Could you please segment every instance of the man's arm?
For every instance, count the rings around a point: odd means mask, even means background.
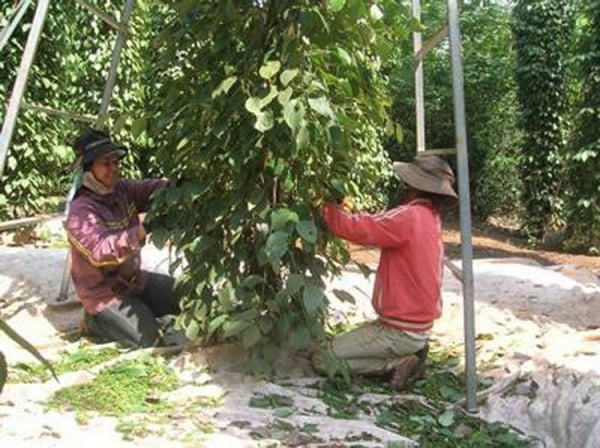
[[[328,229],[337,236],[361,245],[369,245],[381,247],[396,247],[401,245],[408,239],[411,220],[411,210],[407,207],[398,207],[379,214],[371,214],[363,213],[355,214],[344,211],[341,207],[333,204],[325,204],[323,211],[323,218]]]

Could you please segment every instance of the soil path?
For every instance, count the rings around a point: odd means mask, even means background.
[[[477,229],[474,234],[477,347],[478,373],[493,380],[492,387],[480,397],[480,416],[491,421],[505,422],[542,441],[548,447],[600,447],[600,281],[595,273],[600,267],[599,258],[528,250],[518,238],[497,230]],[[74,372],[60,384],[8,384],[0,398],[0,446],[81,446],[83,440],[111,446],[259,446],[250,435],[264,439],[284,437],[284,446],[303,446],[318,440],[320,446],[350,446],[359,442],[362,446],[413,446],[400,432],[381,427],[380,403],[390,406],[403,395],[363,394],[357,398],[359,403],[369,402],[371,413],[360,411],[352,419],[333,419],[331,404],[323,400],[317,379],[305,357],[290,356],[282,361],[279,380],[265,381],[240,373],[245,354],[226,346],[209,350],[193,349],[172,359],[170,363],[187,385],[161,400],[181,400],[181,415],[148,424],[148,433],[125,442],[119,428],[125,422],[102,416],[82,424],[73,412],[48,411],[43,404],[57,388],[91,380],[93,372]],[[59,311],[48,309],[44,300],[57,294],[66,249],[0,248],[0,315],[21,331],[50,357],[77,347],[60,336],[77,328],[82,313],[78,307]],[[373,276],[366,278],[350,267],[341,278],[331,279],[328,288],[333,323],[349,325],[375,317],[369,302]],[[434,329],[433,342],[436,350],[450,351],[463,358],[463,303],[461,283],[446,270],[443,285],[444,312]],[[30,356],[0,335],[0,346],[13,366],[16,361],[30,361]],[[249,405],[253,398],[283,396],[286,409],[258,409]],[[452,228],[444,233],[448,256],[460,259],[458,231]],[[370,249],[352,248],[353,259],[365,263],[377,263],[378,252]],[[147,252],[144,259],[150,266],[165,268],[164,254]],[[332,290],[343,289],[352,293],[357,303],[338,302]],[[217,404],[211,409],[197,405],[195,400],[212,400]],[[197,427],[213,426],[212,433],[202,433]],[[461,373],[461,361],[454,368]],[[309,436],[302,428],[312,428]]]

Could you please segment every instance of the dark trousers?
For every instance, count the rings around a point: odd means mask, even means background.
[[[147,284],[141,294],[127,294],[122,296],[121,301],[95,315],[85,314],[85,322],[89,331],[92,335],[118,342],[128,347],[151,347],[161,344],[160,323],[156,320],[162,316],[173,315],[180,313],[180,307],[174,295],[174,279],[166,274],[150,273]]]

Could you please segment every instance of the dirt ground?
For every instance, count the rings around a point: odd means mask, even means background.
[[[537,446],[590,448],[600,446],[600,297],[600,258],[529,249],[522,238],[500,228],[475,226],[473,237],[475,286],[476,356],[479,375],[492,381],[490,388],[481,392],[479,417],[489,422],[503,422],[541,442]],[[97,417],[82,425],[73,411],[47,411],[44,404],[59,388],[92,380],[100,369],[64,373],[60,383],[8,384],[0,398],[0,446],[80,446],[81,440],[96,440],[111,446],[192,446],[179,439],[190,434],[201,438],[203,446],[258,446],[278,432],[296,436],[300,427],[320,428],[314,436],[330,443],[321,446],[354,446],[357,440],[364,446],[414,446],[401,431],[381,426],[381,412],[359,413],[351,420],[332,418],[332,408],[311,385],[321,380],[313,374],[307,359],[296,356],[286,359],[281,380],[266,381],[241,374],[237,367],[245,357],[224,347],[215,347],[214,359],[210,349],[190,349],[169,361],[186,385],[163,398],[188,401],[192,393],[207,399],[224,396],[214,408],[185,407],[186,418],[161,420],[150,433],[127,442],[122,439],[122,421],[112,417]],[[0,243],[0,316],[29,337],[30,341],[52,359],[63,350],[76,350],[79,342],[67,343],[61,335],[78,329],[81,315],[78,307],[53,310],[45,304],[57,294],[66,254],[65,246],[49,244],[53,248],[9,247]],[[370,302],[373,276],[366,278],[352,265],[340,277],[331,280],[326,291],[331,304],[332,322],[350,325],[375,318]],[[446,268],[443,281],[443,313],[432,334],[434,348],[456,354],[455,374],[463,375],[463,296],[461,283]],[[258,397],[284,396],[293,405],[282,419],[283,409],[259,409],[249,404]],[[31,357],[0,336],[0,346],[9,360],[9,369]],[[461,258],[458,229],[449,227],[444,234],[447,255],[455,261]],[[148,244],[142,257],[150,270],[164,269],[165,253],[152,252]],[[352,256],[357,262],[375,264],[378,260],[378,250],[351,247]],[[387,405],[404,396],[360,392],[358,402],[376,399]],[[215,428],[209,435],[187,425],[196,421],[188,416],[200,414]],[[356,304],[337,301],[334,290],[350,291],[356,299]],[[248,428],[261,434],[267,431],[259,444],[248,437]],[[234,423],[244,423],[245,430],[237,432]],[[303,442],[295,441],[288,446],[307,446]],[[285,429],[272,426],[284,422]],[[454,435],[463,432],[457,425]],[[43,240],[34,245],[44,247]],[[409,393],[406,397],[421,397]]]

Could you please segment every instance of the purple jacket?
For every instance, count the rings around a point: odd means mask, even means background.
[[[126,292],[142,292],[147,279],[140,269],[141,263],[140,255],[141,245],[138,236],[140,225],[138,214],[148,211],[150,204],[149,197],[155,190],[165,187],[168,181],[164,180],[149,180],[137,181],[119,180],[110,195],[102,196],[82,187],[71,204],[67,220],[67,234],[71,246],[72,262],[71,272],[76,291],[85,311],[91,314],[97,314],[118,301],[120,295]]]

